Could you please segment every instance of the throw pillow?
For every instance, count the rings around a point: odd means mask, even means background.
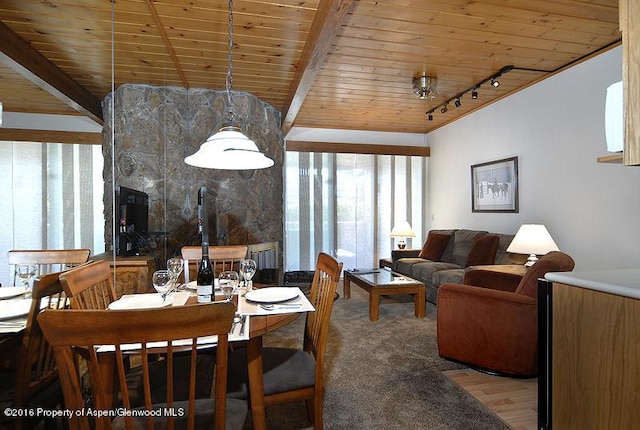
[[[429,232],[427,239],[423,247],[418,256],[420,258],[427,259],[433,261],[439,261],[447,246],[450,238],[450,235],[439,233]]]
[[[468,256],[467,262],[467,266],[478,265],[489,265],[494,264],[495,258],[499,244],[499,235],[486,234],[481,236],[480,236],[475,239]]]

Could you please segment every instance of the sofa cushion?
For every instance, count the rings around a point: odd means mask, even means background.
[[[427,239],[423,247],[418,256],[418,257],[426,259],[433,261],[440,261],[441,257],[445,250],[449,242],[451,236],[447,234],[430,231],[428,235]]]
[[[451,269],[443,270],[436,272],[432,275],[432,280],[433,284],[438,286],[447,283],[452,283],[459,284],[463,283],[465,272],[465,268],[459,268],[455,269]]]
[[[499,243],[499,237],[494,234],[484,234],[486,235],[479,236],[475,238],[467,259],[466,266],[479,265],[490,265],[494,264],[495,258]]]
[[[433,283],[432,275],[436,272],[449,269],[460,269],[464,267],[453,263],[443,262],[425,262],[424,259],[422,263],[417,263],[411,266],[411,272],[409,276],[422,282],[427,286],[436,286],[440,285]]]
[[[456,230],[452,238],[453,244],[453,251],[451,259],[446,261],[453,263],[462,267],[466,265],[469,253],[476,237],[486,234],[488,231],[481,231],[460,229],[462,230]]]
[[[393,262],[393,271],[403,274],[407,276],[411,277],[412,270],[412,266],[418,263],[426,262],[424,259],[415,257],[416,258],[401,258]]]

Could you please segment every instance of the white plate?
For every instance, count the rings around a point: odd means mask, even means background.
[[[168,296],[164,304],[160,295],[161,294],[153,293],[148,294],[141,294],[124,295],[120,299],[109,304],[107,309],[114,310],[121,310],[142,309],[159,308],[171,305],[175,296],[173,295]]]
[[[186,286],[187,289],[196,290],[197,288],[197,281],[190,281]],[[214,280],[214,288],[218,290],[219,290],[218,281],[218,280],[216,277]]]
[[[276,303],[288,301],[298,297],[299,289],[286,287],[270,287],[268,288],[263,288],[250,291],[244,296],[248,301],[260,303]]]
[[[21,299],[19,300],[12,300],[0,301],[0,319],[9,319],[27,315],[29,312],[32,303],[32,299]]]
[[[0,288],[0,299],[4,299],[16,297],[25,293],[25,288],[22,286],[17,287],[13,286],[15,287],[4,287]]]

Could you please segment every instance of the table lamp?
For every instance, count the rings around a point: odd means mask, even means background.
[[[398,241],[398,249],[405,249],[406,245],[405,238],[410,237],[415,237],[415,233],[414,233],[410,224],[406,221],[402,221],[395,224],[390,234],[391,237],[396,237],[400,238]]]
[[[538,224],[523,224],[519,229],[506,251],[511,253],[530,254],[525,266],[530,268],[538,259],[536,254],[543,255],[551,251],[557,251],[559,249],[544,225]]]

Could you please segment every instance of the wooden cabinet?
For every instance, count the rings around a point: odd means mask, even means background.
[[[552,429],[611,429],[637,429],[640,419],[640,346],[640,299],[633,298],[556,282],[552,286],[552,353],[551,366],[552,378],[551,391]]]
[[[102,259],[109,261],[112,269],[115,269],[115,277],[114,284],[116,292],[118,298],[125,294],[146,293],[155,291],[151,283],[152,274],[156,270],[156,266],[154,258],[150,256],[117,256],[114,262],[113,255],[104,253],[93,257],[94,260]]]
[[[619,0],[620,28],[622,33],[623,55],[623,77],[624,87],[623,92],[625,133],[623,163],[627,165],[640,165],[640,2],[636,0]]]

